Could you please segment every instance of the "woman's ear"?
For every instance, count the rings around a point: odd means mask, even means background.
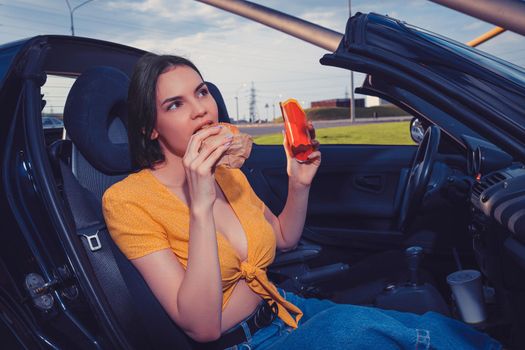
[[[154,129],[153,128],[151,135],[150,134],[150,139],[153,140],[157,139],[159,135],[157,131]],[[145,128],[142,128],[141,130],[142,134],[146,135]]]
[[[150,139],[153,140],[157,139],[159,135],[157,131],[154,129],[153,128],[151,135],[150,134]]]

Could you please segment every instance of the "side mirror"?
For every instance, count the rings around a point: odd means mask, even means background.
[[[425,129],[422,124],[420,120],[417,118],[413,118],[410,123],[410,134],[412,139],[416,144],[420,144],[423,139],[425,133]]]

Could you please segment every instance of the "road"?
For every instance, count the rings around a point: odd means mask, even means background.
[[[283,123],[278,123],[274,124],[272,123],[270,124],[246,124],[237,125],[241,132],[247,133],[253,136],[258,136],[267,134],[280,133],[283,128]],[[413,117],[407,116],[403,117],[382,117],[378,119],[372,118],[361,118],[357,120],[354,124],[366,124],[382,122],[407,121]],[[316,129],[344,126],[352,125],[349,119],[339,119],[341,120],[319,121],[314,121],[313,124]]]

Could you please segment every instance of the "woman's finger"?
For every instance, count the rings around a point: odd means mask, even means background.
[[[231,138],[228,141],[216,147],[202,163],[201,166],[207,168],[211,170],[228,149],[232,143]]]
[[[285,152],[285,153],[289,159],[290,158],[293,157],[291,153],[291,148],[288,142],[285,131],[283,130],[282,129],[283,141],[283,145]]]
[[[314,139],[311,140],[311,141],[314,151],[317,151],[318,150],[320,146],[320,142],[318,140]]]
[[[308,155],[307,160],[308,163],[312,162],[316,160],[320,160],[321,156],[321,152],[319,151],[315,151]]]
[[[201,163],[205,162],[215,150],[221,148],[224,144],[228,144],[228,146],[230,145],[232,141],[233,135],[228,135],[223,138],[220,143],[216,143],[213,145],[209,145],[207,144],[203,145],[197,155],[194,159],[194,161]]]
[[[307,124],[308,131],[311,139],[315,139],[316,138],[316,134],[315,129],[312,122],[310,121],[308,121]]]
[[[221,125],[216,125],[199,131],[191,136],[187,146],[186,153],[187,154],[192,156],[192,158],[195,158],[201,147],[203,140],[210,136],[215,135],[219,133],[222,127]]]

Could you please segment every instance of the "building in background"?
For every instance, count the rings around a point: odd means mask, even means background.
[[[383,99],[376,96],[366,96],[365,98],[364,107],[370,107],[387,105],[391,105],[391,103],[386,100]]]
[[[342,107],[349,108],[350,106],[350,99],[348,98],[345,98],[341,99],[333,99],[317,101],[312,101],[311,104],[311,108],[328,107]],[[359,99],[355,99],[355,106],[358,107],[365,107],[365,100],[362,98],[357,98]]]

